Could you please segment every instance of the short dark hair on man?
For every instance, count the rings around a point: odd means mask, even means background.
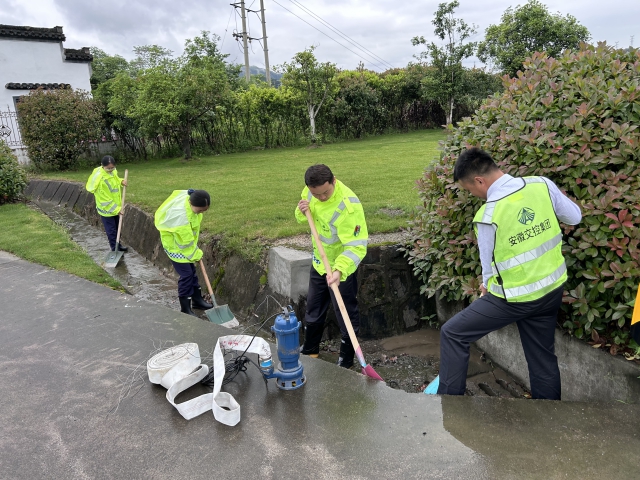
[[[305,174],[305,182],[306,186],[315,188],[323,185],[328,182],[332,184],[334,177],[329,167],[323,164],[317,164],[308,168]]]
[[[102,158],[101,162],[102,166],[115,165],[116,161],[115,160],[112,156],[106,155]]]
[[[472,147],[462,152],[455,163],[454,170],[454,181],[468,181],[475,176],[483,176],[493,171],[498,170],[498,167],[489,153],[477,147]]]

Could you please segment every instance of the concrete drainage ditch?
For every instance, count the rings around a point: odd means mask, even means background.
[[[420,286],[397,246],[372,246],[358,271],[362,345],[366,358],[391,387],[417,393],[438,373],[438,332],[429,328],[424,318],[436,315],[442,323],[463,306],[459,304],[449,304],[439,299],[427,299],[419,293]],[[228,303],[242,324],[237,330],[254,333],[257,321],[277,311],[277,303],[293,305],[299,318],[303,318],[310,253],[284,247],[272,248],[261,266],[236,256],[221,257],[215,238],[203,248],[209,275],[216,285],[216,297],[220,303]],[[592,349],[582,342],[564,335],[558,330],[556,334],[556,347],[563,383],[562,399],[577,401],[619,401],[638,404],[640,397],[640,365]],[[132,205],[127,205],[122,239],[133,249],[117,267],[109,271],[134,296],[176,309],[176,277],[162,249],[151,216]],[[526,366],[516,327],[512,325],[479,341],[472,354],[468,376],[468,395],[526,398],[528,381]],[[49,216],[68,230],[72,238],[99,263],[104,259],[106,239],[100,227],[93,198],[78,183],[32,180],[24,193]],[[337,358],[337,327],[331,311],[320,358],[334,362]],[[264,332],[263,337],[273,341],[270,332]]]

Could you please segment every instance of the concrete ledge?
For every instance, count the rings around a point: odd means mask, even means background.
[[[619,356],[615,357],[606,352],[594,349],[582,341],[556,330],[555,337],[555,348],[558,359],[562,382],[562,399],[572,401],[623,401],[629,403],[638,403],[640,398],[640,366]],[[524,383],[530,387],[527,365],[524,355],[517,326],[513,324],[487,335],[475,343],[494,361]]]
[[[310,253],[300,251],[284,247],[274,247],[269,250],[268,263],[268,284],[272,290],[291,299],[296,300],[301,296],[306,296],[308,288],[312,258]]]

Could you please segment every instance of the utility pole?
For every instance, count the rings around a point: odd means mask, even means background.
[[[239,4],[240,4],[242,24],[242,28],[243,30],[241,34],[235,33],[233,35],[235,38],[242,37],[243,41],[244,61],[245,65],[245,78],[248,83],[250,79],[249,55],[247,42],[248,38],[246,25],[245,0],[240,0]],[[231,5],[238,9],[238,4],[233,2]]]
[[[268,54],[267,38],[266,29],[265,11],[264,6],[264,0],[260,0],[261,15],[263,36],[263,45],[265,60],[265,65],[266,71],[265,75],[267,84],[271,86],[270,70]],[[633,44],[633,41],[630,43]]]

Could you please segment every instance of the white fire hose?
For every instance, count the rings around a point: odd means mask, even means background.
[[[262,338],[243,335],[230,335],[218,338],[213,355],[214,383],[213,392],[192,399],[179,404],[175,404],[175,399],[181,392],[198,383],[209,374],[209,367],[201,363],[199,349],[197,343],[187,343],[175,346],[162,351],[148,360],[147,365],[149,380],[155,384],[160,384],[167,389],[166,398],[178,411],[185,419],[189,420],[212,409],[215,420],[229,426],[234,426],[240,422],[240,406],[231,394],[221,391],[225,370],[224,358],[221,349],[238,351],[258,354],[260,365],[271,366],[271,351],[268,343]]]

